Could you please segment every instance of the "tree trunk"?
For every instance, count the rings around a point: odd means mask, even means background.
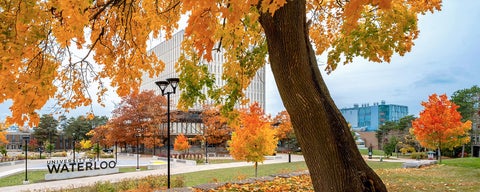
[[[305,0],[294,0],[288,2],[285,6],[275,12],[273,18],[270,13],[261,13],[260,22],[264,29],[268,45],[270,64],[283,102],[291,118],[292,124],[307,164],[315,191],[386,191],[386,187],[376,173],[366,164],[358,150],[345,120],[333,101],[318,68],[316,58],[308,36],[308,28],[306,20]]]
[[[258,167],[258,162],[255,162],[255,166],[254,164],[255,170],[255,178],[259,175],[257,174],[258,172],[257,173]]]

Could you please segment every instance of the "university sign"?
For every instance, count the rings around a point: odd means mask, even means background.
[[[45,180],[54,180],[74,178],[81,177],[102,175],[116,173],[120,172],[116,166],[117,162],[113,160],[109,161],[100,161],[88,158],[83,158],[81,159],[74,159],[76,160],[71,159],[53,160],[47,161],[47,168],[50,173],[45,175]]]

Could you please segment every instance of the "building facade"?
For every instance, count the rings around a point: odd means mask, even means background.
[[[161,94],[158,86],[154,83],[157,81],[164,80],[168,78],[178,77],[178,74],[175,70],[175,65],[179,58],[181,53],[181,43],[183,40],[184,32],[183,30],[174,34],[171,39],[167,40],[152,48],[150,51],[155,53],[159,59],[165,63],[165,69],[158,77],[150,78],[147,73],[142,78],[142,82],[140,90],[154,90],[157,94]],[[245,91],[245,96],[251,103],[256,102],[263,108],[265,108],[265,67],[258,70],[256,75],[253,79],[248,87]],[[220,87],[224,86],[226,82],[221,78],[223,73],[223,65],[224,61],[223,52],[213,51],[212,54],[212,61],[207,63],[206,64],[210,73],[215,76],[215,86]],[[176,109],[181,92],[171,95],[171,105],[172,109]],[[189,110],[202,110],[202,103],[197,103]],[[207,104],[211,104],[212,102],[209,98],[204,102]],[[205,89],[203,93],[207,93]]]
[[[356,104],[351,108],[344,108],[340,110],[347,122],[351,125],[354,130],[365,131],[375,131],[383,124],[388,121],[397,121],[403,117],[408,115],[408,107],[406,106],[391,104],[386,104],[384,100],[379,103],[374,103],[373,105],[365,104],[360,105]]]
[[[150,78],[146,73],[142,78],[141,91],[148,90],[154,90],[158,94],[162,94],[159,88],[154,82],[164,80],[168,78],[174,78],[179,76],[175,69],[175,65],[181,54],[181,42],[183,41],[184,33],[183,30],[174,34],[170,39],[163,42],[152,48],[150,51],[155,53],[159,59],[165,63],[165,69],[158,77]],[[196,114],[200,113],[204,104],[213,104],[212,100],[208,99],[202,103],[197,103],[190,109],[191,115],[182,114],[185,116],[191,116],[193,119],[177,118],[184,120],[180,121],[176,121],[171,124],[173,136],[182,132],[186,135],[194,135],[201,134],[203,129],[203,124],[199,122],[198,118]],[[258,104],[265,110],[265,67],[258,70],[256,75],[248,87],[245,91],[245,97],[249,100],[249,104],[255,102],[260,103]],[[220,87],[224,86],[226,82],[221,78],[223,73],[223,65],[224,61],[223,52],[214,51],[212,57],[212,61],[207,63],[209,73],[215,76],[215,87]],[[170,95],[171,110],[175,112],[181,93],[177,88],[176,94]],[[204,88],[203,92],[204,94],[208,91]],[[237,108],[242,106],[236,105]]]

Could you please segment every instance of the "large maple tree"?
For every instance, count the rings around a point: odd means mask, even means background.
[[[436,93],[429,96],[428,102],[422,102],[422,106],[424,106],[424,110],[420,113],[420,117],[412,122],[412,127],[415,137],[420,143],[423,146],[430,149],[438,149],[439,151],[440,163],[441,161],[441,149],[449,148],[452,149],[453,147],[460,146],[469,142],[470,141],[469,132],[473,123],[468,120],[464,123],[461,121],[462,117],[457,110],[459,106],[449,100],[445,94],[438,96]]]
[[[310,171],[315,191],[386,191],[385,186],[378,177],[363,161],[349,132],[347,124],[332,99],[319,71],[315,55],[326,53],[328,57],[326,70],[331,73],[339,63],[350,63],[356,55],[377,62],[389,61],[394,52],[403,55],[412,49],[414,39],[418,37],[417,15],[440,9],[442,0],[322,0],[273,0],[269,1],[251,0],[217,0],[213,1],[171,0],[162,1],[154,0],[71,0],[67,1],[45,0],[1,0],[0,55],[0,101],[13,100],[9,122],[37,124],[39,117],[36,112],[50,99],[55,98],[61,107],[67,110],[92,103],[93,98],[88,88],[96,85],[98,89],[98,100],[102,101],[106,91],[105,78],[109,78],[120,96],[125,96],[138,90],[142,73],[153,77],[162,71],[164,64],[146,50],[147,39],[159,37],[160,33],[168,37],[178,25],[181,15],[188,16],[182,55],[177,68],[182,71],[180,87],[183,91],[181,105],[188,106],[204,96],[200,92],[203,86],[212,86],[213,82],[202,61],[212,61],[212,50],[224,50],[223,79],[227,84],[219,89],[212,88],[210,96],[224,103],[228,111],[243,96],[241,91],[247,87],[256,70],[263,66],[267,55],[284,105],[289,114]],[[74,48],[86,48],[85,54],[79,56],[74,54]],[[93,58],[98,66],[89,62],[89,57]]]

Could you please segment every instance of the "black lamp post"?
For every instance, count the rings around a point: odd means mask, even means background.
[[[208,164],[208,144],[206,136],[205,138],[205,161],[206,159],[205,164]]]
[[[167,162],[167,188],[170,189],[170,94],[175,94],[176,89],[178,85],[179,79],[180,78],[169,78],[165,80],[167,81],[159,81],[155,82],[156,84],[160,89],[162,93],[162,96],[167,95]],[[169,85],[170,85],[172,89],[171,90],[173,91],[166,91],[166,90]]]
[[[118,152],[117,149],[117,141],[115,141],[115,162],[117,163],[118,162],[117,159]]]
[[[136,138],[136,148],[137,158],[137,162],[136,171],[140,171],[139,164],[139,137],[141,136],[140,131],[138,128],[136,135],[135,134]]]
[[[76,140],[76,136],[75,138],[76,133],[72,133],[73,137],[73,163],[75,163],[75,150]]]
[[[28,157],[28,141],[30,137],[29,135],[25,135],[24,137],[23,135],[23,139],[25,144],[25,181],[24,179],[23,184],[27,184],[29,183],[28,178],[28,167],[27,163]]]

